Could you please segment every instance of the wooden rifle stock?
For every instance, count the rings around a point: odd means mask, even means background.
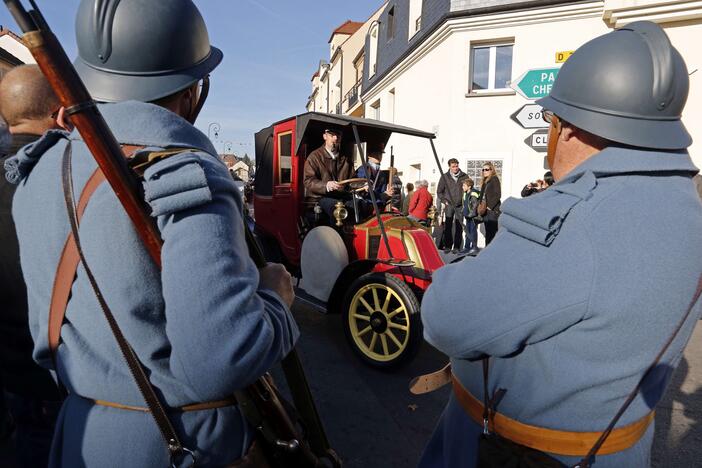
[[[121,147],[108,126],[58,40],[46,23],[34,1],[30,0],[33,10],[27,12],[19,0],[2,0],[24,33],[23,38],[33,56],[106,178],[129,217],[154,262],[160,269],[162,241],[159,231],[144,202],[134,173],[128,168]],[[294,400],[309,416],[304,422],[310,433],[310,445],[304,440],[293,419],[281,402],[278,392],[265,376],[238,393],[242,410],[254,427],[262,433],[268,445],[275,451],[272,462],[277,466],[302,466],[306,467],[341,466],[341,462],[330,447],[315,408],[304,373],[295,349],[283,360],[283,368],[290,385]],[[265,266],[265,259],[250,231],[245,227],[246,238],[250,255],[259,268]],[[296,394],[302,386],[308,391],[305,395]],[[253,423],[250,416],[256,419],[258,423]]]

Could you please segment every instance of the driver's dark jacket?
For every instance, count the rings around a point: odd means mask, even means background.
[[[336,159],[333,160],[323,145],[307,155],[304,167],[304,184],[307,197],[318,198],[327,194],[326,185],[328,181],[339,181],[353,177],[353,161],[341,152]]]

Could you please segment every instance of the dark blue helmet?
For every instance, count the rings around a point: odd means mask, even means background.
[[[207,29],[199,11],[191,0],[83,0],[79,7],[76,22],[76,33],[79,56],[75,62],[75,67],[95,100],[106,102],[133,100],[145,102],[153,101],[187,88],[205,77],[221,62],[223,55],[220,50],[210,45]]]
[[[653,22],[638,21],[592,40],[577,49],[560,70],[549,96],[536,102],[577,127],[608,140],[637,147],[672,150],[686,148],[693,142],[680,119],[686,102],[689,88],[689,79],[686,64],[663,30]]]

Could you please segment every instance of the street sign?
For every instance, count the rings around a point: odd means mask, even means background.
[[[572,51],[562,51],[556,52],[555,57],[555,62],[558,63],[563,63],[575,52],[571,50]]]
[[[531,69],[512,82],[511,87],[520,94],[527,99],[538,99],[547,96],[550,92],[559,70],[559,68],[545,68],[543,69]]]
[[[547,151],[548,141],[548,130],[544,129],[540,129],[535,132],[525,139],[524,142],[535,151],[538,152],[543,153]]]
[[[521,126],[526,129],[541,128],[546,128],[550,125],[542,119],[542,107],[536,104],[526,104],[510,116],[510,118]]]

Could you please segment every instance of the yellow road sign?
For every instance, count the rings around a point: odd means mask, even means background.
[[[558,63],[563,63],[575,52],[573,51],[560,51],[555,53],[555,62]]]

